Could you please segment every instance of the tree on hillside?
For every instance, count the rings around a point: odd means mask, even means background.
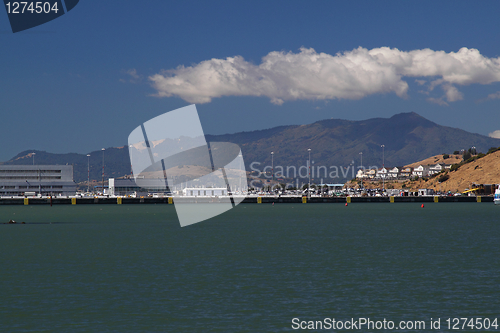
[[[463,155],[463,160],[465,161],[471,158],[472,156],[471,152],[469,151],[465,151]]]

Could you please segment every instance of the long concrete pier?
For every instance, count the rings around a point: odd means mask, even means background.
[[[298,203],[370,203],[391,203],[414,202],[425,203],[432,202],[436,203],[449,202],[493,202],[493,196],[423,196],[413,197],[409,196],[381,197],[297,197],[259,196],[257,197],[247,197],[241,202],[247,204]],[[64,204],[68,205],[105,204],[158,204],[189,203],[212,203],[227,202],[228,198],[204,197],[174,197],[152,198],[148,197],[142,198],[118,197],[67,197],[39,198],[35,197],[25,198],[13,197],[15,198],[0,198],[0,205],[57,205]]]

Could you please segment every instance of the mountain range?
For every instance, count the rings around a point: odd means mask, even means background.
[[[359,121],[335,119],[322,120],[311,124],[283,126],[262,130],[221,135],[206,135],[207,142],[229,142],[237,144],[241,147],[247,171],[262,170],[273,163],[276,172],[279,168],[307,166],[310,148],[312,166],[325,166],[329,171],[333,167],[344,168],[361,165],[361,151],[364,167],[375,166],[403,166],[434,155],[469,149],[474,146],[478,152],[485,152],[491,147],[500,147],[500,140],[482,135],[467,132],[463,130],[439,125],[412,112],[396,114],[390,118],[375,118]],[[29,150],[20,153],[2,164],[32,164],[34,151],[36,164],[73,164],[75,182],[87,181],[87,166],[90,165],[90,179],[101,180],[103,152],[99,150],[86,154],[69,153],[65,154],[56,154],[34,150]],[[107,148],[104,152],[105,178],[118,177],[130,174],[130,163],[127,145],[115,148]],[[353,178],[351,172],[343,177],[339,171],[340,180]]]

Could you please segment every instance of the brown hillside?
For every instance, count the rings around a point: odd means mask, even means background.
[[[462,155],[456,155],[450,154],[448,159],[444,159],[442,154],[438,155],[436,155],[428,158],[421,161],[410,164],[405,166],[406,167],[410,167],[414,168],[419,166],[420,165],[432,165],[444,163],[447,164],[456,164],[461,162],[462,160]]]
[[[500,151],[497,151],[475,161],[462,165],[457,171],[446,171],[450,178],[441,184],[440,185],[438,179],[442,174],[427,181],[422,180],[411,182],[407,182],[407,185],[413,189],[426,188],[444,191],[462,192],[466,189],[471,188],[471,184],[500,184]]]
[[[419,179],[415,181],[389,180],[385,182],[385,189],[402,189],[404,184],[404,189],[414,191],[425,188],[440,191],[462,192],[471,188],[471,184],[500,184],[500,150],[475,161],[462,165],[458,170],[452,171],[447,171],[429,179]],[[452,164],[452,160],[459,162],[462,160],[461,155],[450,155],[449,159],[443,160],[441,155],[437,155],[409,165],[415,167],[421,164],[424,165],[442,163]],[[380,179],[376,181],[363,181],[364,188],[382,188],[383,183]],[[449,175],[449,179],[439,184],[439,178],[445,174]],[[353,186],[357,181],[353,183],[349,183],[349,186]]]

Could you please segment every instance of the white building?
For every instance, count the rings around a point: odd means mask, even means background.
[[[376,174],[377,178],[384,179],[386,179],[388,176],[388,170],[384,167],[385,168],[378,169],[376,172]]]
[[[450,164],[446,164],[442,163],[443,164],[438,164],[430,166],[430,173],[431,175],[436,174],[444,170],[452,168]]]
[[[399,177],[400,173],[400,168],[396,167],[395,167],[391,169],[390,169],[387,174],[388,178],[397,179]]]
[[[73,179],[73,165],[0,165],[0,196],[23,196],[27,193],[38,195],[50,196],[67,196],[76,194],[76,184]]]
[[[227,196],[228,192],[227,188],[186,188],[182,190],[184,196],[213,196],[211,197],[218,196]]]
[[[368,177],[366,174],[365,170],[361,169],[360,168],[357,172],[356,177],[358,179],[364,179]]]
[[[415,167],[412,173],[412,176],[424,177],[428,177],[430,174],[430,166],[426,165],[419,165],[416,169]]]

